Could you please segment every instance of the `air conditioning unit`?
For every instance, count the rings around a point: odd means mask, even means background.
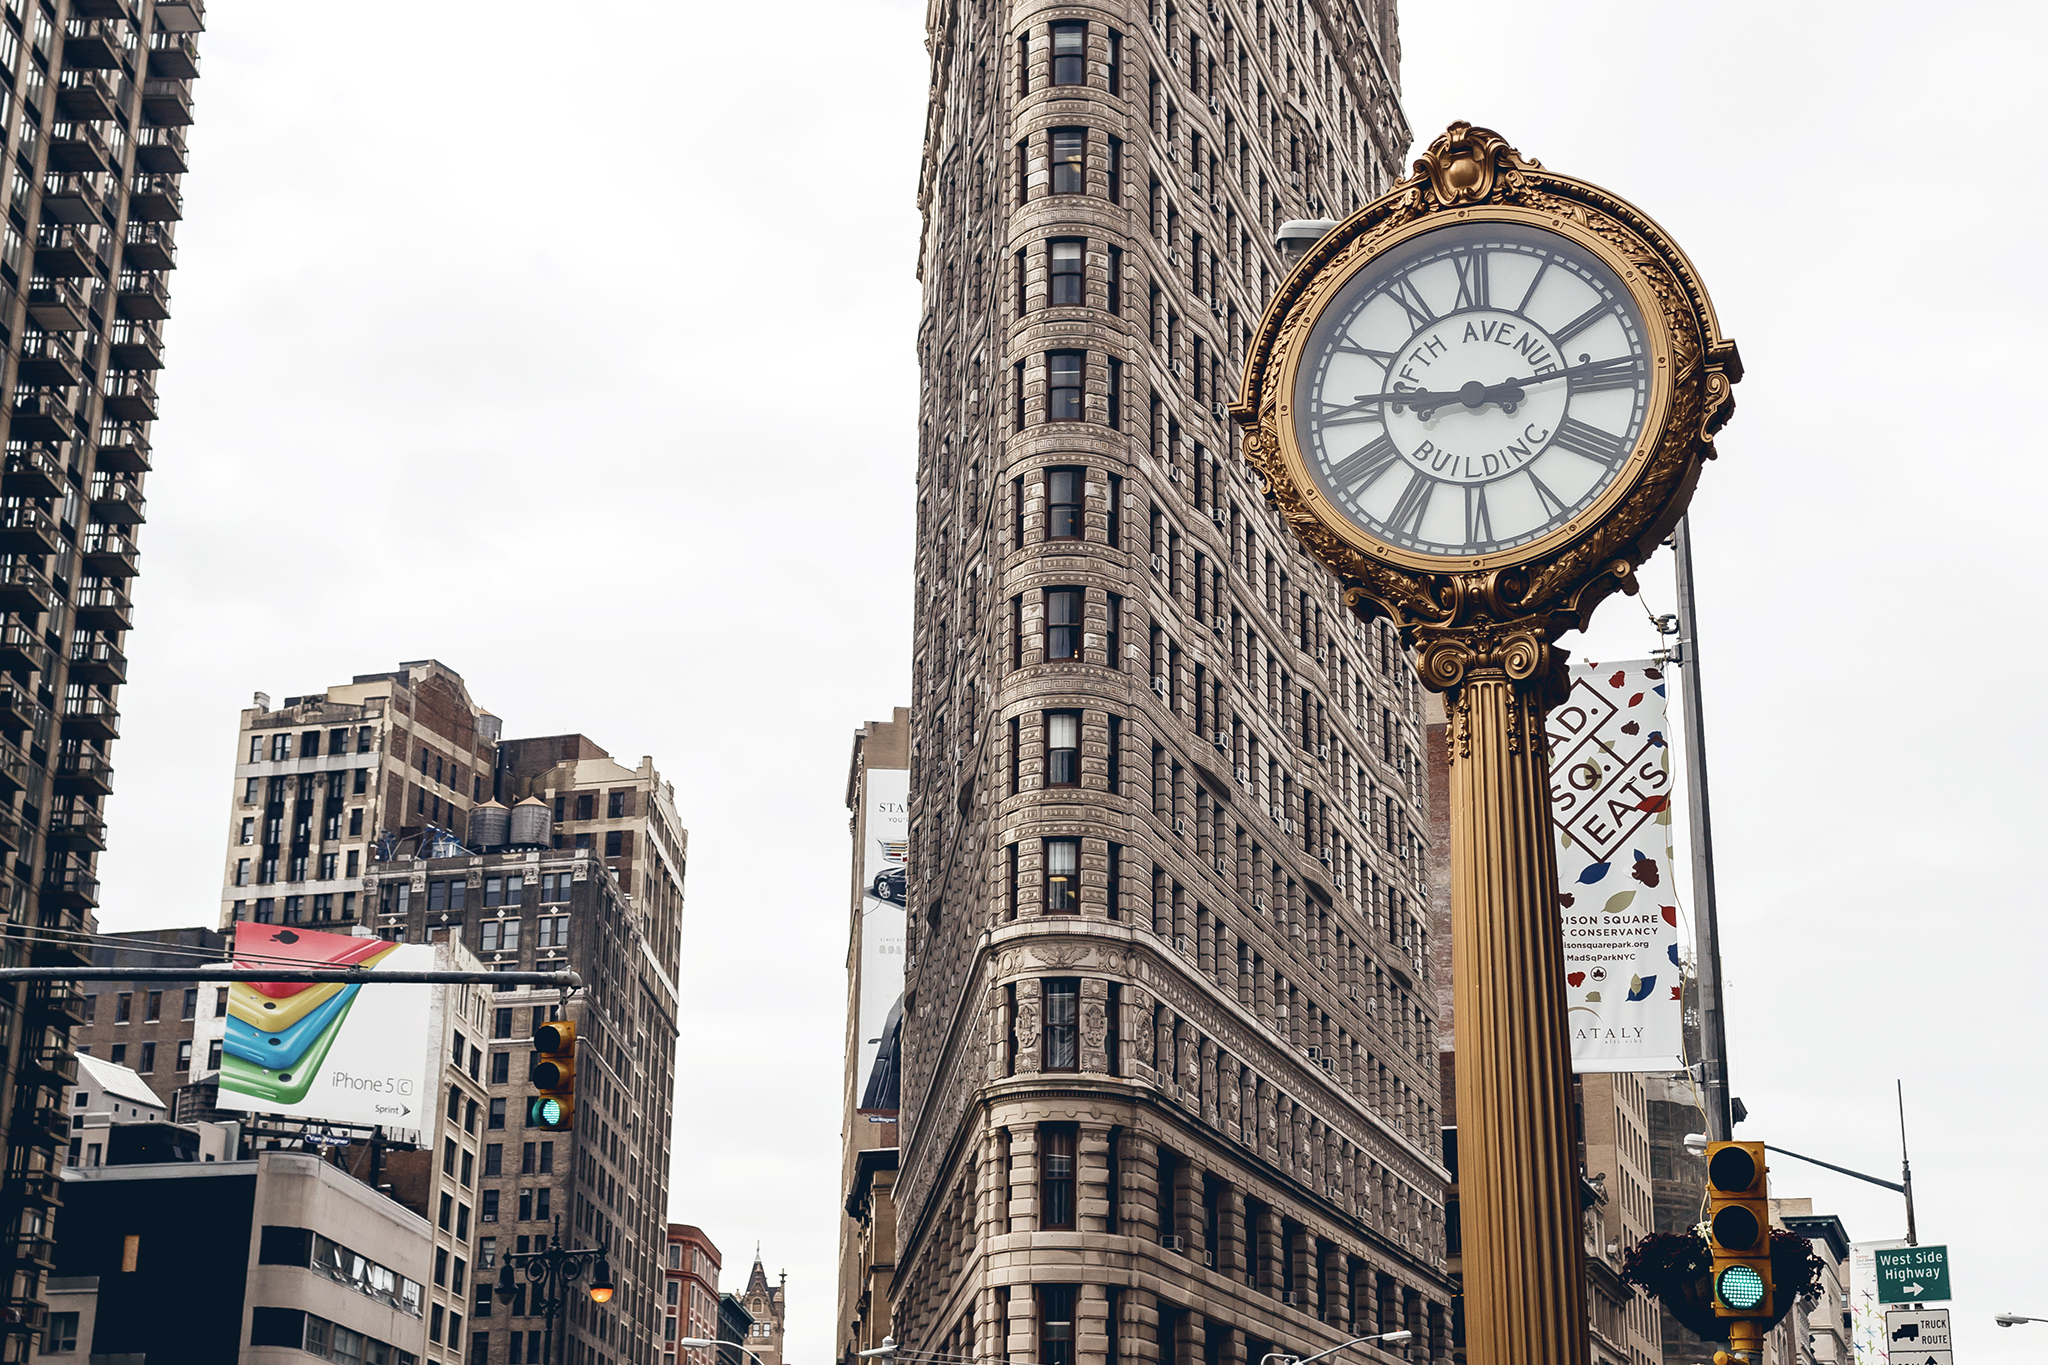
[[[1416,958],[1411,961],[1412,973],[1417,978],[1422,977],[1425,973],[1425,965],[1422,959]]]
[[[1282,1291],[1282,1297],[1283,1304],[1291,1306],[1302,1306],[1304,1299],[1303,1295],[1297,1291]]]
[[[1327,646],[1319,646],[1315,652],[1316,661],[1320,664],[1326,664],[1328,660],[1328,653]]]
[[[1173,465],[1169,467],[1169,479],[1171,483],[1180,484],[1186,482],[1183,472],[1178,465]]]
[[[1209,108],[1212,115],[1220,116],[1222,111],[1220,98],[1212,93],[1208,98]],[[1211,17],[1215,19],[1215,7],[1211,5]]]
[[[1227,508],[1219,506],[1211,509],[1212,520],[1220,527],[1227,526]],[[1222,619],[1219,615],[1218,620],[1220,630]]]
[[[1303,182],[1301,173],[1298,171],[1289,171],[1288,180],[1290,187],[1297,190],[1301,189]]]
[[[1291,818],[1287,818],[1284,822],[1284,829],[1287,834],[1292,835],[1297,832],[1297,823]]]
[[[1226,626],[1225,619],[1220,615],[1212,617],[1212,632],[1216,635],[1220,637],[1224,635]]]
[[[1321,1048],[1312,1045],[1307,1047],[1306,1051],[1308,1056],[1312,1060],[1319,1060],[1322,1056]]]
[[[1357,1000],[1360,996],[1359,988],[1355,983],[1347,986],[1347,992],[1350,999]]]
[[[1329,848],[1326,844],[1319,849],[1319,860],[1324,866],[1329,866],[1331,862],[1331,853]]]
[[[1222,197],[1218,194],[1212,194],[1210,198],[1210,206],[1213,212],[1219,213],[1223,212],[1223,204]]]
[[[1227,414],[1226,409],[1224,404],[1220,402],[1216,402],[1212,404],[1212,416],[1219,422],[1225,421]]]
[[[1330,756],[1330,747],[1327,743],[1316,745],[1316,756],[1321,761],[1327,762]]]
[[[1173,823],[1173,831],[1176,836],[1185,837],[1188,832],[1188,823],[1185,817],[1175,817]]]
[[[1323,1058],[1320,1062],[1321,1067],[1327,1072],[1334,1072],[1333,1060],[1329,1058]]]
[[[1206,1267],[1213,1270],[1216,1266],[1216,1253],[1209,1251],[1205,1251],[1204,1258]]]
[[[1251,782],[1249,770],[1243,766],[1236,769],[1235,776],[1237,783],[1246,790],[1250,789]]]
[[[1180,160],[1180,153],[1178,145],[1169,146],[1167,153],[1168,162],[1174,164],[1178,164]]]
[[[1187,1248],[1186,1239],[1180,1235],[1168,1234],[1161,1237],[1160,1244],[1164,1249],[1175,1252],[1185,1252]]]
[[[1213,860],[1213,864],[1215,872],[1220,875],[1227,875],[1228,871],[1227,859],[1221,855],[1217,855]]]
[[[1165,675],[1154,675],[1152,682],[1152,688],[1157,695],[1163,699],[1168,698],[1169,680]]]
[[[1273,805],[1268,808],[1269,819],[1276,824],[1281,822],[1283,818],[1283,812],[1281,807],[1277,805]]]
[[[1187,935],[1174,935],[1173,942],[1175,950],[1185,955],[1190,954],[1192,950],[1192,941]]]
[[[1155,553],[1150,556],[1150,565],[1154,573],[1164,573],[1167,567],[1165,556]]]
[[[1227,742],[1226,737],[1222,731],[1217,732],[1212,740],[1212,745],[1218,753],[1223,753],[1227,752]]]

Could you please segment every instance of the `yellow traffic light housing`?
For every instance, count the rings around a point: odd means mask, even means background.
[[[535,1091],[528,1105],[527,1126],[548,1131],[567,1131],[573,1129],[575,1114],[575,1063],[576,1025],[571,1021],[555,1020],[536,1028],[530,1079]]]
[[[1758,1142],[1717,1142],[1707,1148],[1708,1231],[1712,1263],[1713,1307],[1717,1318],[1768,1319],[1774,1317],[1769,1202],[1765,1144]]]

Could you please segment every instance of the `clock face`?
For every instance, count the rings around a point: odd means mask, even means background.
[[[1619,476],[1643,433],[1651,398],[1650,335],[1633,296],[1602,259],[1562,234],[1514,224],[1466,222],[1423,233],[1369,264],[1333,297],[1314,325],[1297,374],[1292,421],[1307,471],[1338,512],[1380,542],[1415,554],[1470,559],[1530,544],[1588,509]]]

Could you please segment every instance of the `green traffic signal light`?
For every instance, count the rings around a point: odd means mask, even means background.
[[[1717,1280],[1717,1292],[1720,1299],[1731,1308],[1741,1310],[1757,1309],[1763,1302],[1766,1291],[1764,1280],[1757,1270],[1747,1265],[1734,1265],[1724,1270]]]
[[[531,1103],[529,1116],[530,1122],[536,1126],[552,1127],[560,1123],[563,1110],[560,1101],[550,1096],[537,1098]]]

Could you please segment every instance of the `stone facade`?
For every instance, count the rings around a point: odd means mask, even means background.
[[[740,1305],[751,1320],[745,1329],[743,1360],[753,1365],[783,1365],[786,1273],[773,1285],[769,1284],[758,1250],[746,1285],[737,1296]]]
[[[1272,238],[1283,220],[1346,214],[1390,183],[1409,138],[1396,102],[1398,49],[1391,3],[1220,1],[940,4],[931,8],[932,100],[921,183],[923,318],[907,981],[893,1325],[904,1349],[1035,1361],[1245,1365],[1271,1350],[1308,1354],[1367,1332],[1412,1331],[1393,1355],[1441,1361],[1451,1348],[1424,821],[1420,690],[1392,634],[1348,617],[1329,574],[1301,554],[1249,473],[1226,415],[1250,332],[1285,272]]]

